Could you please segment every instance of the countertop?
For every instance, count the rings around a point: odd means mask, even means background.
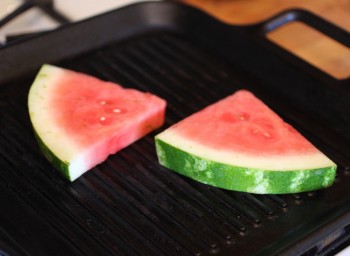
[[[272,16],[277,13],[290,8],[302,8],[310,11],[342,28],[350,33],[350,0],[314,0],[310,1],[298,0],[283,1],[277,0],[183,0],[182,2],[195,6],[211,14],[224,22],[237,25],[241,25],[255,23]],[[294,22],[279,29],[267,35],[269,39],[273,41],[329,74],[338,79],[344,79],[349,77],[350,71],[350,50],[337,42],[301,23]]]

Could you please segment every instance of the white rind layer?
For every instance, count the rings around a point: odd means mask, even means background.
[[[279,171],[283,170],[283,171],[311,169],[321,168],[325,167],[336,166],[334,162],[324,155],[322,152],[318,151],[312,154],[294,155],[282,155],[280,156],[276,155],[266,156],[262,155],[260,156],[245,154],[239,152],[223,150],[218,150],[198,143],[182,136],[172,129],[171,128],[157,135],[157,139],[161,140],[177,148],[196,156],[213,161],[234,166],[238,166],[264,170]]]
[[[39,72],[30,90],[28,101],[29,112],[34,129],[40,138],[56,157],[58,157],[61,161],[66,162],[71,164],[74,171],[74,166],[79,166],[79,169],[85,163],[84,154],[72,141],[60,127],[60,126],[56,124],[55,120],[50,112],[51,107],[49,105],[51,101],[49,95],[53,95],[52,91],[55,91],[55,86],[65,71],[60,68],[45,64]],[[75,159],[75,161],[71,163],[71,159]]]

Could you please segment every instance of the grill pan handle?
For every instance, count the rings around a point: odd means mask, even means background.
[[[300,21],[306,24],[328,36],[349,48],[350,46],[350,33],[346,31],[332,23],[316,15],[309,11],[302,9],[292,9],[278,14],[257,25],[258,31],[260,31],[261,35],[264,35],[290,22],[295,21]]]
[[[303,22],[304,24],[308,25],[318,31],[340,43],[350,49],[350,33],[334,24],[324,19],[309,11],[302,9],[292,9],[280,13],[262,22],[257,24],[250,27],[250,32],[254,33],[257,37],[265,37],[266,34],[290,22],[297,21]],[[340,81],[347,84],[350,82],[350,78],[347,78]]]

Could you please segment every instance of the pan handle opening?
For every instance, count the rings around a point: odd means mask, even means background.
[[[274,43],[316,67],[320,70],[336,79],[350,81],[350,63],[346,60],[350,59],[350,33],[346,31],[326,20],[308,11],[300,9],[292,9],[279,14],[255,26],[255,34],[266,37],[270,41]]]

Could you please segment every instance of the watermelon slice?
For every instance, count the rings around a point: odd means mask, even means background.
[[[261,194],[280,194],[301,192],[315,190],[330,186],[334,181],[336,170],[336,165],[316,148],[291,126],[284,122],[281,118],[250,92],[245,90],[240,90],[234,94],[192,115],[167,129],[155,137],[157,154],[160,164],[172,170],[203,183],[226,189]]]
[[[40,70],[29,92],[28,103],[30,118],[42,151],[55,167],[62,172],[65,177],[72,181],[96,165],[104,161],[107,157],[132,143],[162,125],[164,121],[166,102],[157,96],[132,89],[127,89],[113,83],[102,81],[92,76],[45,64]]]

